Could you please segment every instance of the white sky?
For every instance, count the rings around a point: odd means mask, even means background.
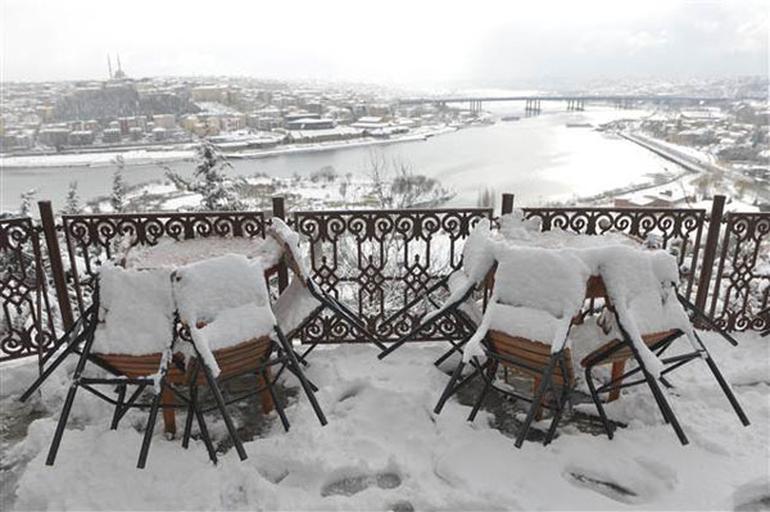
[[[273,78],[309,78],[371,81],[406,84],[512,85],[545,77],[580,79],[601,77],[646,76],[671,77],[768,74],[768,1],[564,1],[491,2],[482,0],[432,2],[393,0],[343,2],[322,0],[251,1],[131,0],[1,0],[2,80],[38,80],[106,78],[106,53],[120,53],[124,69],[132,77],[167,75],[244,75]]]

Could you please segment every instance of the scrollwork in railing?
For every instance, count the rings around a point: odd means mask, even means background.
[[[70,276],[78,306],[81,312],[85,309],[93,278],[100,263],[115,257],[117,251],[136,245],[155,245],[164,238],[178,240],[216,236],[221,237],[231,236],[264,237],[267,223],[262,212],[182,212],[160,213],[64,215],[62,219],[64,235],[69,257]]]
[[[0,317],[0,361],[42,353],[55,337],[55,329],[45,282],[38,234],[30,218],[12,218],[0,220],[0,299],[2,306]]]
[[[707,211],[700,209],[668,208],[664,209],[595,207],[591,208],[553,207],[542,208],[522,208],[526,218],[540,218],[543,230],[562,229],[577,233],[596,235],[616,231],[643,239],[651,235],[656,235],[660,240],[662,247],[676,251],[680,266],[686,268],[684,288],[686,296],[692,296],[695,282],[695,272],[701,247],[701,242]]]
[[[710,315],[721,327],[733,331],[753,330],[764,331],[770,328],[770,319],[767,314],[761,314],[770,308],[770,213],[727,213],[725,221],[725,227],[718,267],[714,282],[714,290],[711,298]]]
[[[320,287],[347,303],[361,317],[368,328],[384,338],[395,339],[411,330],[424,312],[412,311],[392,322],[383,322],[389,315],[413,299],[422,295],[427,288],[460,265],[462,244],[473,226],[483,219],[491,220],[491,209],[471,208],[467,209],[406,210],[382,210],[294,212],[290,223],[306,239],[313,276]],[[363,339],[347,325],[332,317],[320,317],[305,327],[301,335],[304,342],[345,342]],[[447,320],[420,334],[419,338],[426,340],[444,339],[461,327]]]

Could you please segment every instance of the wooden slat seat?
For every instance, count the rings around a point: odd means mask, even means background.
[[[233,376],[246,373],[261,366],[269,358],[272,345],[272,341],[269,336],[261,336],[230,347],[213,351],[214,356],[220,368],[219,379],[226,379]],[[98,356],[111,366],[129,378],[147,377],[158,372],[161,359],[161,352],[147,355],[102,354]],[[169,366],[166,378],[167,382],[174,385],[191,385],[193,366],[185,368],[182,354],[174,354],[174,360]],[[166,433],[176,433],[175,418],[175,410],[171,407],[175,402],[174,395],[169,389],[164,389],[161,399],[162,406],[166,406],[163,414]],[[204,372],[198,372],[194,383],[202,387],[207,384]],[[266,403],[271,397],[263,394],[263,411],[268,412],[272,407],[272,402]],[[259,383],[263,384],[261,376],[257,376]]]
[[[620,339],[615,339],[599,347],[590,353],[581,360],[581,366],[586,367],[598,364],[606,364],[618,362],[623,362],[634,357],[630,346],[623,343]],[[673,335],[679,331],[675,329],[642,335],[642,338],[647,346],[651,347],[656,345],[661,341]],[[623,347],[613,351],[614,348],[623,346]],[[606,353],[612,351],[609,355],[603,356]]]
[[[488,335],[491,348],[497,353],[515,360],[526,366],[515,365],[501,358],[500,363],[518,372],[531,377],[538,381],[543,377],[543,373],[551,359],[551,345],[519,337],[510,336],[500,331],[490,330]],[[574,382],[574,373],[572,367],[571,356],[569,348],[564,348],[566,368],[570,385]],[[557,386],[561,387],[565,384],[560,370],[557,366],[553,371],[553,381]]]

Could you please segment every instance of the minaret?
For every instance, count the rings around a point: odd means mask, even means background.
[[[109,79],[111,80],[113,77],[111,61],[109,54],[107,55],[108,61],[108,65]]]
[[[119,54],[118,52],[117,57],[117,61],[118,71],[121,75],[122,73],[121,64]]]

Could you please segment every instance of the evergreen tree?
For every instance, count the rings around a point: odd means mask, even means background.
[[[236,210],[245,208],[244,203],[239,199],[235,189],[235,183],[226,177],[225,171],[232,168],[223,155],[209,141],[203,141],[197,149],[197,164],[193,178],[189,181],[166,167],[166,176],[180,189],[202,195],[200,210]]]
[[[76,214],[81,213],[82,209],[80,203],[80,199],[78,193],[78,183],[79,182],[75,181],[70,182],[68,191],[63,212],[65,214]]]
[[[113,175],[112,193],[110,199],[111,206],[115,212],[123,212],[126,208],[126,197],[127,187],[123,176],[124,166],[125,166],[123,157],[119,154],[116,158],[116,168]]]

